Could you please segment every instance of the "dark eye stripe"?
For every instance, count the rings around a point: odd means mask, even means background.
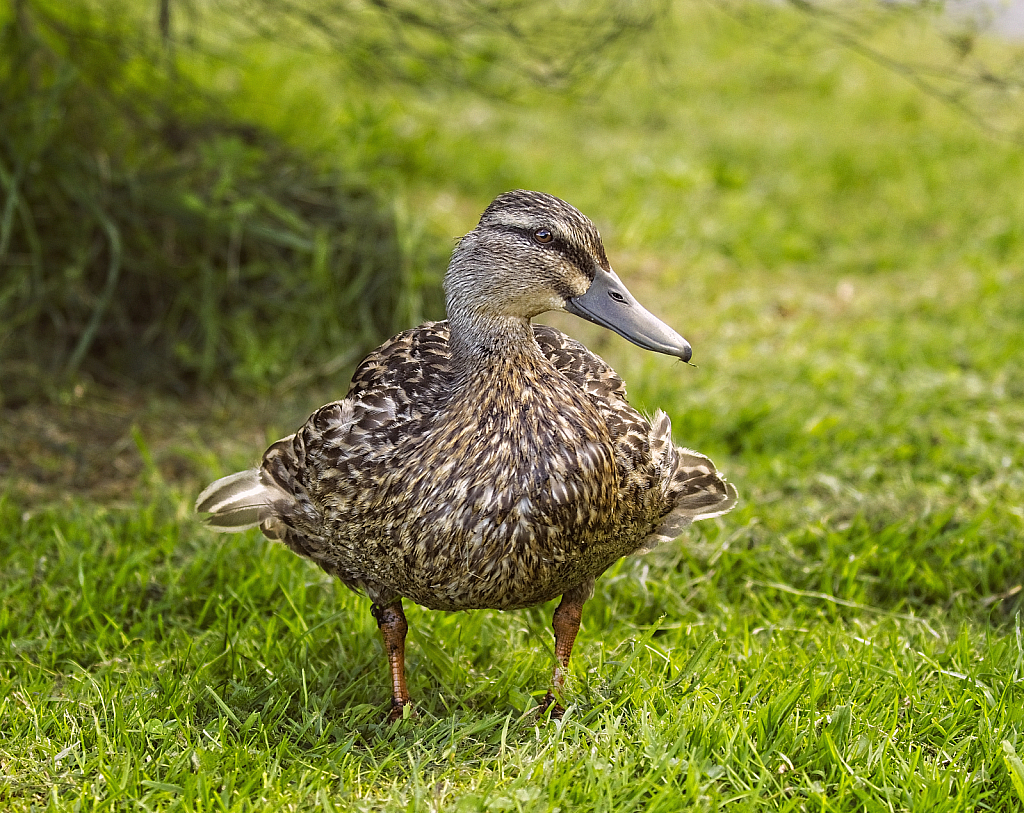
[[[567,253],[568,246],[562,238],[557,236],[550,230],[543,227],[533,228],[514,226],[504,227],[503,230],[521,235],[533,243],[542,245],[547,248],[552,248],[559,251],[564,254]],[[537,239],[538,233],[545,233],[551,236],[546,242]]]
[[[592,280],[595,274],[591,255],[579,246],[570,243],[561,237],[552,233],[551,242],[540,244],[543,248],[556,251],[580,270],[587,278]],[[506,226],[503,230],[521,235],[532,243],[537,244],[535,234],[539,231],[551,231],[543,228],[527,228],[515,226]]]

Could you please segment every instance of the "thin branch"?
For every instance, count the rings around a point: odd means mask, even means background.
[[[841,46],[900,76],[924,94],[951,108],[991,135],[1018,144],[1024,144],[1024,132],[1018,132],[999,127],[972,105],[973,93],[983,88],[1011,94],[1024,88],[1024,76],[1018,75],[1024,65],[1024,55],[1010,62],[1002,71],[996,71],[982,64],[972,71],[956,65],[927,64],[916,60],[893,56],[870,41],[895,21],[919,19],[923,13],[938,11],[942,6],[930,0],[877,6],[874,13],[855,14],[841,9],[850,7],[807,0],[787,0],[787,4],[808,21],[802,33],[818,31]],[[747,25],[757,24],[746,10],[724,0],[711,0],[720,10]],[[961,63],[971,49],[947,39],[947,43],[959,53]],[[953,89],[944,88],[942,84],[953,85]]]

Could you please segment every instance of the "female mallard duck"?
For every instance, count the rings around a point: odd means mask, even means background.
[[[553,617],[557,661],[552,688],[543,703],[550,706],[561,686],[581,617],[597,577],[622,556],[649,551],[657,543],[675,538],[689,522],[722,514],[734,507],[736,494],[707,457],[672,444],[669,417],[659,410],[650,422],[628,404],[622,379],[601,359],[561,332],[529,321],[548,310],[565,310],[612,330],[641,347],[689,360],[692,349],[682,337],[643,308],[611,270],[597,228],[574,207],[548,194],[516,190],[499,196],[484,212],[477,227],[459,242],[444,280],[448,319],[402,332],[366,357],[355,373],[346,398],[319,408],[298,432],[271,445],[258,468],[219,479],[202,492],[195,506],[219,532],[257,528],[370,598],[390,662],[395,717],[410,700],[404,674],[405,597],[433,610],[518,609],[562,597]]]

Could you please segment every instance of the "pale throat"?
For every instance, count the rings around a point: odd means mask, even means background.
[[[534,336],[532,325],[527,317],[496,313],[449,306],[450,348],[453,369],[458,382],[480,381],[500,370],[505,376],[518,369],[534,369],[538,366],[547,367],[551,364],[544,356]]]

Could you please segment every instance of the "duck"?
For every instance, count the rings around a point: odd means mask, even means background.
[[[547,311],[566,311],[616,333],[641,348],[690,362],[691,345],[635,299],[611,268],[597,227],[575,207],[547,193],[518,190],[499,195],[484,211],[477,226],[457,242],[443,281],[447,318],[401,332],[370,353],[355,369],[346,397],[318,408],[298,431],[270,445],[257,467],[216,480],[198,495],[195,508],[213,531],[236,532],[257,528],[370,600],[389,664],[392,691],[390,719],[413,713],[405,671],[406,600],[434,610],[516,610],[560,599],[552,617],[556,664],[539,707],[561,715],[564,685],[585,602],[593,595],[596,579],[622,557],[642,554],[678,537],[691,522],[725,514],[737,503],[737,492],[706,456],[673,443],[669,416],[659,409],[649,419],[628,403],[624,382],[606,362],[568,335],[530,320]]]

